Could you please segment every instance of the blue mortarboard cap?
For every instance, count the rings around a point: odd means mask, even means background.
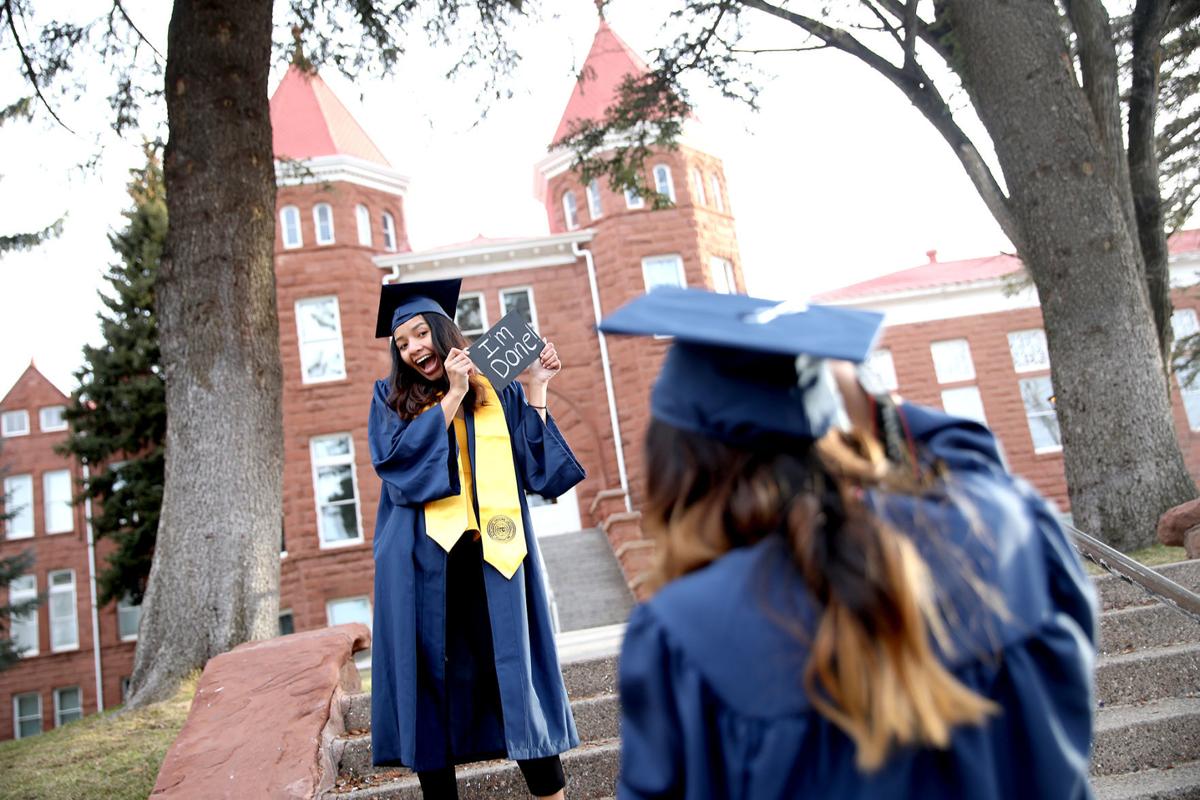
[[[811,439],[821,437],[835,421],[842,406],[824,362],[829,358],[861,363],[870,351],[882,324],[882,313],[776,301],[690,289],[661,288],[635,299],[604,319],[598,327],[607,334],[674,336],[673,341],[651,395],[651,416],[675,427],[734,444],[755,445],[776,441],[781,437]]]
[[[432,313],[454,319],[461,285],[461,279],[387,284],[381,287],[376,334],[377,338],[390,337],[397,327],[417,315]]]

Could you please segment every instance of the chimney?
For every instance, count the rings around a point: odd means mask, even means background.
[[[930,264],[938,263],[937,254],[937,250],[935,249],[925,251],[927,256]]]

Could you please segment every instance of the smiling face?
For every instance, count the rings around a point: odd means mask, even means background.
[[[431,328],[423,315],[416,315],[396,328],[393,333],[393,337],[403,363],[420,375],[427,381],[432,382],[440,379],[444,373],[443,362],[434,345]]]

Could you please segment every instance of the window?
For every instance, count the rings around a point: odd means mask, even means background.
[[[319,203],[313,208],[316,244],[321,245],[327,245],[335,242],[332,209],[328,203]]]
[[[673,203],[676,202],[676,197],[671,172],[668,166],[660,164],[654,167],[653,172],[656,193],[664,196]]]
[[[722,212],[726,211],[720,181],[715,173],[710,176],[710,183],[712,199],[717,211]]]
[[[294,621],[294,616],[292,610],[288,609],[280,612],[279,617],[279,635],[289,635],[295,632]]]
[[[477,292],[461,293],[457,303],[455,321],[467,339],[472,342],[488,329],[486,309],[482,293]]]
[[[1054,393],[1050,376],[1031,377],[1019,380],[1020,391],[1030,431],[1035,453],[1059,451],[1062,444],[1061,435],[1055,411],[1051,399]]]
[[[17,652],[24,656],[38,655],[39,649],[38,612],[36,606],[25,613],[11,615],[11,638]],[[23,575],[13,579],[9,586],[9,605],[14,606],[37,599],[36,575]]]
[[[308,384],[343,379],[346,374],[338,301],[336,296],[299,300],[295,305],[303,383]]]
[[[691,172],[692,178],[694,197],[694,203],[697,205],[707,205],[707,200],[705,194],[704,177],[702,171],[698,168],[692,168]]]
[[[30,432],[30,424],[29,415],[27,410],[21,410],[11,411],[0,414],[0,434],[4,437],[10,437],[28,435]]]
[[[727,259],[713,256],[710,260],[710,268],[713,290],[719,293],[734,294],[738,291],[734,269],[732,262]]]
[[[1007,335],[1014,368],[1015,372],[1025,372],[1050,369],[1050,365],[1045,335],[1041,328],[1021,331],[1011,332]]]
[[[141,610],[140,604],[133,604],[131,596],[127,591],[117,603],[118,634],[121,641],[134,641],[138,638]]]
[[[73,570],[60,570],[49,573],[48,579],[49,587],[49,602],[51,645],[51,652],[75,649],[79,646],[75,576]]]
[[[931,343],[931,350],[938,382],[944,384],[975,379],[975,374],[969,346],[966,339],[956,339]]]
[[[13,699],[14,713],[14,736],[19,739],[42,733],[42,716],[41,697],[39,693],[16,694]]]
[[[643,273],[646,290],[648,292],[663,286],[678,287],[686,287],[686,281],[682,258],[678,255],[669,255],[665,256],[649,257],[642,260]]]
[[[283,244],[286,249],[300,248],[303,244],[301,229],[299,209],[294,206],[286,206],[279,211],[281,216]]]
[[[73,721],[81,719],[83,715],[82,708],[82,694],[79,686],[54,690],[55,724],[56,728]]]
[[[593,179],[588,185],[586,192],[588,206],[590,218],[594,221],[602,216],[602,199],[600,186],[597,179]]]
[[[362,541],[357,498],[352,438],[347,433],[313,438],[310,443],[320,542],[322,547],[343,545]]]
[[[34,536],[33,493],[33,475],[14,475],[4,478],[4,504],[5,512],[8,517],[5,521],[6,538],[11,539],[28,538]]]
[[[45,533],[50,534],[68,532],[74,529],[74,519],[71,492],[72,488],[70,471],[65,469],[43,472],[43,494]]]
[[[523,319],[537,331],[538,327],[532,287],[521,287],[501,290],[500,295],[501,314],[506,315],[514,310],[519,312]]]
[[[369,209],[364,205],[359,204],[356,208],[356,216],[358,240],[359,244],[368,247],[372,246],[372,237],[370,215]]]
[[[573,191],[565,191],[562,197],[562,203],[563,207],[565,224],[568,230],[576,230],[579,226],[577,202]]]
[[[864,370],[879,383],[879,387],[887,391],[898,391],[898,381],[892,353],[887,349],[878,349],[870,353],[864,364]]]
[[[625,196],[626,204],[628,209],[641,209],[645,206],[644,199],[634,189],[625,189]]]
[[[381,217],[382,223],[384,246],[387,251],[392,252],[396,251],[397,247],[396,230],[394,218],[390,212],[383,212]]]
[[[372,612],[368,597],[354,597],[327,601],[327,618],[329,626],[358,622],[365,624],[370,631],[373,627]],[[355,653],[355,662],[360,671],[366,671],[370,670],[371,660],[370,649]]]
[[[1200,430],[1200,364],[1190,364],[1187,358],[1177,355],[1174,364],[1181,397],[1191,431]],[[1184,309],[1173,312],[1171,319],[1175,345],[1177,349],[1181,341],[1200,332],[1200,323],[1194,310]]]
[[[61,405],[42,407],[39,412],[39,427],[42,432],[49,432],[66,430],[68,426],[65,416],[65,407]]]
[[[977,421],[984,424],[987,422],[979,390],[974,386],[943,390],[941,394],[943,408],[949,414]]]

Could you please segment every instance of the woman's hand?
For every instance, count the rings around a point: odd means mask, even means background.
[[[444,367],[449,383],[449,392],[465,396],[469,386],[469,377],[475,373],[476,369],[468,354],[459,348],[451,348],[446,357]]]
[[[530,382],[546,385],[561,369],[561,361],[553,344],[548,341],[539,356],[539,360],[534,362],[530,367]]]

